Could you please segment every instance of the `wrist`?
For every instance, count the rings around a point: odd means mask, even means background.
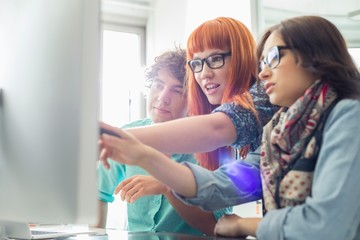
[[[152,150],[153,150],[150,146],[146,145],[144,145],[141,150],[141,154],[138,156],[141,156],[137,159],[136,164],[138,166],[146,170],[148,170],[150,161],[151,162],[155,162],[153,161],[152,160],[153,156],[152,155]]]
[[[164,184],[164,195],[168,196],[171,195],[172,197],[173,194],[171,188]]]

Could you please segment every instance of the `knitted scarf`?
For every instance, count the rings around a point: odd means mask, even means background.
[[[319,147],[320,144],[314,134],[318,126],[323,124],[322,117],[327,109],[336,102],[337,95],[335,91],[321,80],[316,80],[312,86],[307,89],[304,95],[288,108],[283,107],[274,115],[272,119],[264,128],[261,148],[260,167],[264,200],[264,205],[266,211],[276,208],[281,208],[287,206],[294,206],[303,203],[306,197],[311,194],[312,179]]]

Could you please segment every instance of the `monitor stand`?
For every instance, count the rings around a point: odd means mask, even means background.
[[[0,220],[0,239],[45,239],[67,237],[82,234],[88,234],[92,235],[96,233],[96,232],[89,230],[88,226],[84,227],[85,226],[77,226],[55,225],[49,225],[48,227],[42,226],[44,227],[30,227],[28,223],[20,222],[16,222],[6,221]],[[34,230],[38,233],[34,234],[35,233],[31,231]]]
[[[32,237],[30,229],[28,224],[26,223],[16,222],[4,221],[0,220],[0,238],[3,239],[7,239],[2,237],[6,237],[9,238],[26,239],[32,239]]]

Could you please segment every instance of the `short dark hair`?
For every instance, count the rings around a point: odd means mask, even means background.
[[[168,50],[164,52],[155,58],[153,64],[145,69],[145,73],[146,87],[150,87],[153,81],[157,76],[159,71],[164,69],[168,71],[177,79],[183,84],[184,84],[186,77],[186,50],[176,46],[174,50]]]

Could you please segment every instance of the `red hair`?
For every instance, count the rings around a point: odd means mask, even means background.
[[[190,36],[187,43],[187,61],[193,59],[194,53],[201,52],[207,49],[221,49],[226,50],[230,49],[231,53],[231,57],[228,77],[227,82],[227,86],[220,104],[232,102],[256,113],[251,96],[248,91],[250,86],[256,81],[256,46],[255,41],[251,33],[244,24],[239,21],[232,18],[224,17],[220,17],[213,20],[206,21],[193,31]],[[187,71],[189,74],[187,82],[189,116],[208,114],[218,106],[210,104],[207,98],[196,81],[191,69],[187,65]],[[219,161],[223,155],[231,156],[231,148],[224,147],[213,151],[205,153],[196,153],[195,155],[201,166],[213,170],[219,167]]]

